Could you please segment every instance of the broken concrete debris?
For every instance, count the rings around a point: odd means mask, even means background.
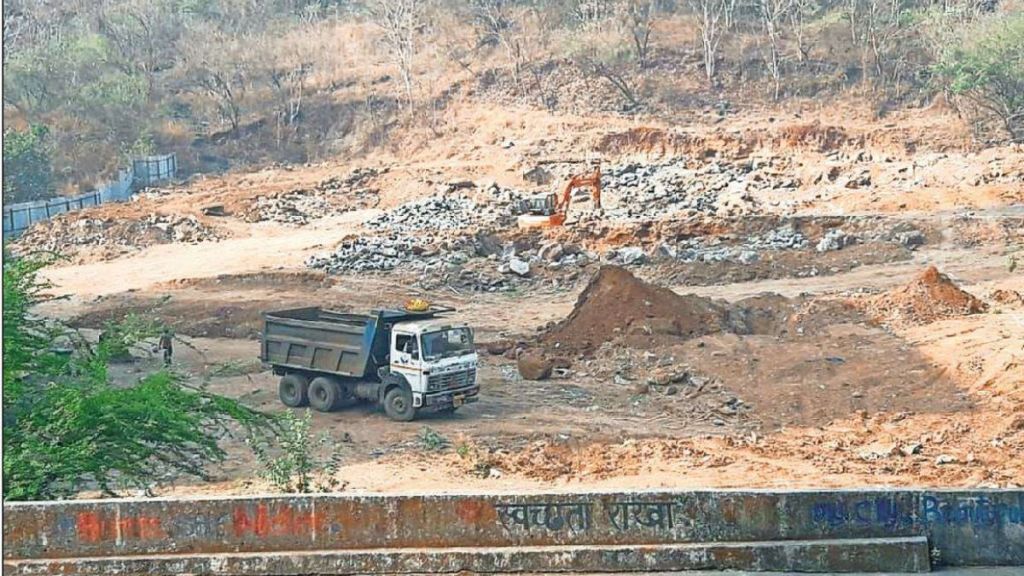
[[[840,229],[831,229],[821,239],[816,246],[816,252],[825,252],[839,250],[856,242],[856,237],[846,234]]]
[[[222,239],[223,235],[215,229],[200,222],[195,216],[152,214],[140,220],[129,220],[106,218],[75,217],[69,213],[38,223],[23,234],[17,241],[18,251],[26,253],[39,252],[51,252],[73,257],[78,249],[94,247],[105,249],[110,257],[126,252],[157,244],[178,243],[198,243]]]
[[[346,177],[336,176],[323,181],[311,189],[297,189],[269,196],[258,196],[242,216],[248,222],[258,222],[271,221],[293,226],[303,226],[311,221],[339,214],[356,209],[374,207],[378,200],[378,189],[366,187],[371,179],[387,171],[388,169],[356,168]]]

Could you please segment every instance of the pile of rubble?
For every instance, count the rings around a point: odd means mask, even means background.
[[[106,248],[100,258],[108,258],[135,249],[158,244],[177,243],[195,243],[219,240],[224,237],[216,230],[205,225],[192,216],[152,214],[141,220],[127,220],[81,217],[73,215],[63,215],[34,225],[17,240],[16,249],[19,253],[53,252],[75,257],[82,248],[95,247]]]
[[[451,231],[462,232],[505,228],[515,224],[517,192],[494,185],[485,190],[487,195],[482,202],[464,194],[454,195],[437,195],[405,203],[366,223],[367,228],[377,231],[384,230],[401,234],[413,232],[446,232]]]
[[[249,222],[261,222],[270,221],[293,226],[303,226],[314,220],[339,214],[353,210],[372,207],[378,203],[378,189],[367,187],[369,181],[380,174],[385,173],[387,169],[356,168],[346,177],[337,176],[324,180],[311,189],[297,189],[269,196],[257,196],[249,207],[242,214],[242,218]]]
[[[771,230],[767,234],[751,236],[738,244],[727,244],[723,238],[695,238],[684,240],[674,245],[660,244],[656,250],[656,255],[687,263],[696,262],[708,263],[731,262],[746,264],[759,260],[761,252],[784,250],[799,250],[807,248],[809,241],[803,234],[791,227],[781,227]]]
[[[335,213],[334,207],[321,195],[315,195],[308,191],[291,191],[277,196],[269,197],[259,196],[243,215],[243,219],[249,222],[260,222],[269,221],[296,226],[306,225],[310,220],[324,217]]]
[[[401,271],[413,276],[417,285],[429,289],[446,286],[475,291],[491,292],[509,290],[538,281],[550,281],[553,287],[566,287],[577,279],[579,270],[596,261],[599,256],[557,243],[547,243],[538,248],[517,250],[513,244],[485,234],[465,235],[430,243],[409,235],[395,234],[388,236],[377,235],[354,237],[343,242],[331,253],[311,256],[306,262],[307,266],[332,274]]]
[[[810,238],[791,224],[785,224],[761,234],[753,234],[740,238],[738,234],[699,236],[672,242],[663,242],[648,248],[633,246],[620,247],[606,252],[604,258],[607,262],[624,266],[640,265],[656,261],[673,261],[710,264],[724,262],[740,264],[749,264],[759,261],[765,253],[790,250],[799,251],[812,249],[819,253],[838,251],[853,245],[868,242],[897,244],[912,250],[925,243],[925,234],[905,223],[900,223],[896,227],[871,230],[860,230],[855,233],[847,232],[840,228],[829,229],[816,240]]]
[[[646,221],[655,220],[683,211],[716,216],[733,217],[755,213],[758,207],[751,193],[765,189],[796,188],[800,183],[795,179],[781,177],[770,163],[756,160],[732,163],[724,161],[690,163],[687,158],[678,158],[663,163],[644,165],[633,163],[610,167],[602,173],[602,186],[605,200],[603,218],[622,221]]]
[[[364,236],[351,238],[342,242],[332,253],[311,256],[306,262],[307,267],[323,270],[333,274],[355,272],[388,271],[410,262],[423,255],[423,244],[409,236],[392,235],[394,236]]]

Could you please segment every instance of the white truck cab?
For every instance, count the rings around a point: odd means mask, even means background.
[[[476,378],[479,357],[475,351],[472,330],[468,325],[445,319],[430,319],[396,323],[391,330],[390,357],[389,366],[391,373],[402,375],[412,389],[413,407],[444,410],[457,408],[465,403],[476,401],[479,389]]]

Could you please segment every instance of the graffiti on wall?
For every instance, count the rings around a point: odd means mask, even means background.
[[[476,536],[496,542],[544,539],[546,534],[616,536],[674,541],[700,536],[710,529],[741,527],[755,531],[773,525],[801,526],[815,533],[863,527],[874,532],[927,530],[964,526],[982,532],[1006,526],[1024,526],[1024,494],[1005,495],[901,494],[870,494],[804,495],[789,499],[697,495],[658,497],[637,496],[500,500],[456,498],[435,501],[413,501],[391,508],[346,501],[333,505],[312,500],[248,501],[221,506],[156,509],[145,506],[99,506],[56,515],[41,529],[27,529],[18,545],[36,546],[64,542],[69,546],[86,545],[95,548],[156,545],[169,540],[183,547],[215,542],[227,545],[252,545],[270,541],[305,542],[311,546],[391,535],[397,541],[414,540],[421,531],[451,522],[471,529]]]
[[[825,524],[831,527],[855,525],[895,528],[917,525],[952,525],[961,526],[970,525],[977,528],[1001,526],[1011,524],[1024,524],[1024,496],[1018,496],[1018,503],[994,502],[983,495],[973,499],[934,495],[923,495],[919,498],[912,500],[881,496],[850,501],[844,500],[828,500],[815,503],[811,510],[811,521],[817,524]]]
[[[680,504],[673,501],[613,501],[602,503],[583,502],[561,503],[556,502],[519,504],[495,504],[499,522],[506,531],[513,532],[520,530],[528,531],[534,529],[553,531],[567,530],[571,532],[587,531],[592,527],[593,509],[600,507],[604,509],[604,516],[612,528],[620,532],[635,528],[670,529],[674,528],[673,511]]]

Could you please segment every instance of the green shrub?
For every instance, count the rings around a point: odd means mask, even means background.
[[[16,203],[53,197],[53,187],[51,162],[46,142],[48,131],[45,126],[35,125],[24,131],[9,130],[4,132],[3,143],[3,199],[5,203]]]
[[[3,451],[3,497],[10,500],[58,499],[72,496],[82,489],[95,486],[112,495],[123,487],[144,487],[168,471],[205,478],[204,464],[224,458],[217,441],[236,423],[250,430],[267,427],[269,418],[232,400],[188,385],[178,376],[166,370],[149,374],[132,387],[116,387],[109,381],[107,369],[111,354],[121,346],[104,344],[91,348],[84,345],[84,339],[57,323],[31,315],[31,306],[43,300],[46,287],[36,275],[46,261],[31,258],[5,262],[3,272],[3,381]],[[133,336],[149,333],[130,322],[116,328],[117,340],[130,346]],[[76,344],[68,355],[55,345],[61,338]]]
[[[1024,13],[993,15],[964,30],[958,42],[953,42],[943,54],[935,70],[945,89],[955,98],[965,103],[969,109],[980,117],[996,121],[1013,140],[1019,142],[1024,141]]]
[[[275,450],[266,434],[256,433],[251,436],[249,441],[260,466],[260,476],[271,483],[280,491],[291,493],[332,492],[340,487],[335,475],[341,463],[340,451],[326,434],[313,438],[312,433],[312,419],[310,411],[306,410],[300,419],[291,411],[284,412],[278,419],[279,426],[275,427],[277,446]],[[331,456],[325,461],[318,459],[314,452],[319,449],[329,449]]]
[[[435,430],[429,427],[424,427],[420,433],[419,441],[424,450],[432,452],[438,452],[447,449],[450,445],[449,440]]]

